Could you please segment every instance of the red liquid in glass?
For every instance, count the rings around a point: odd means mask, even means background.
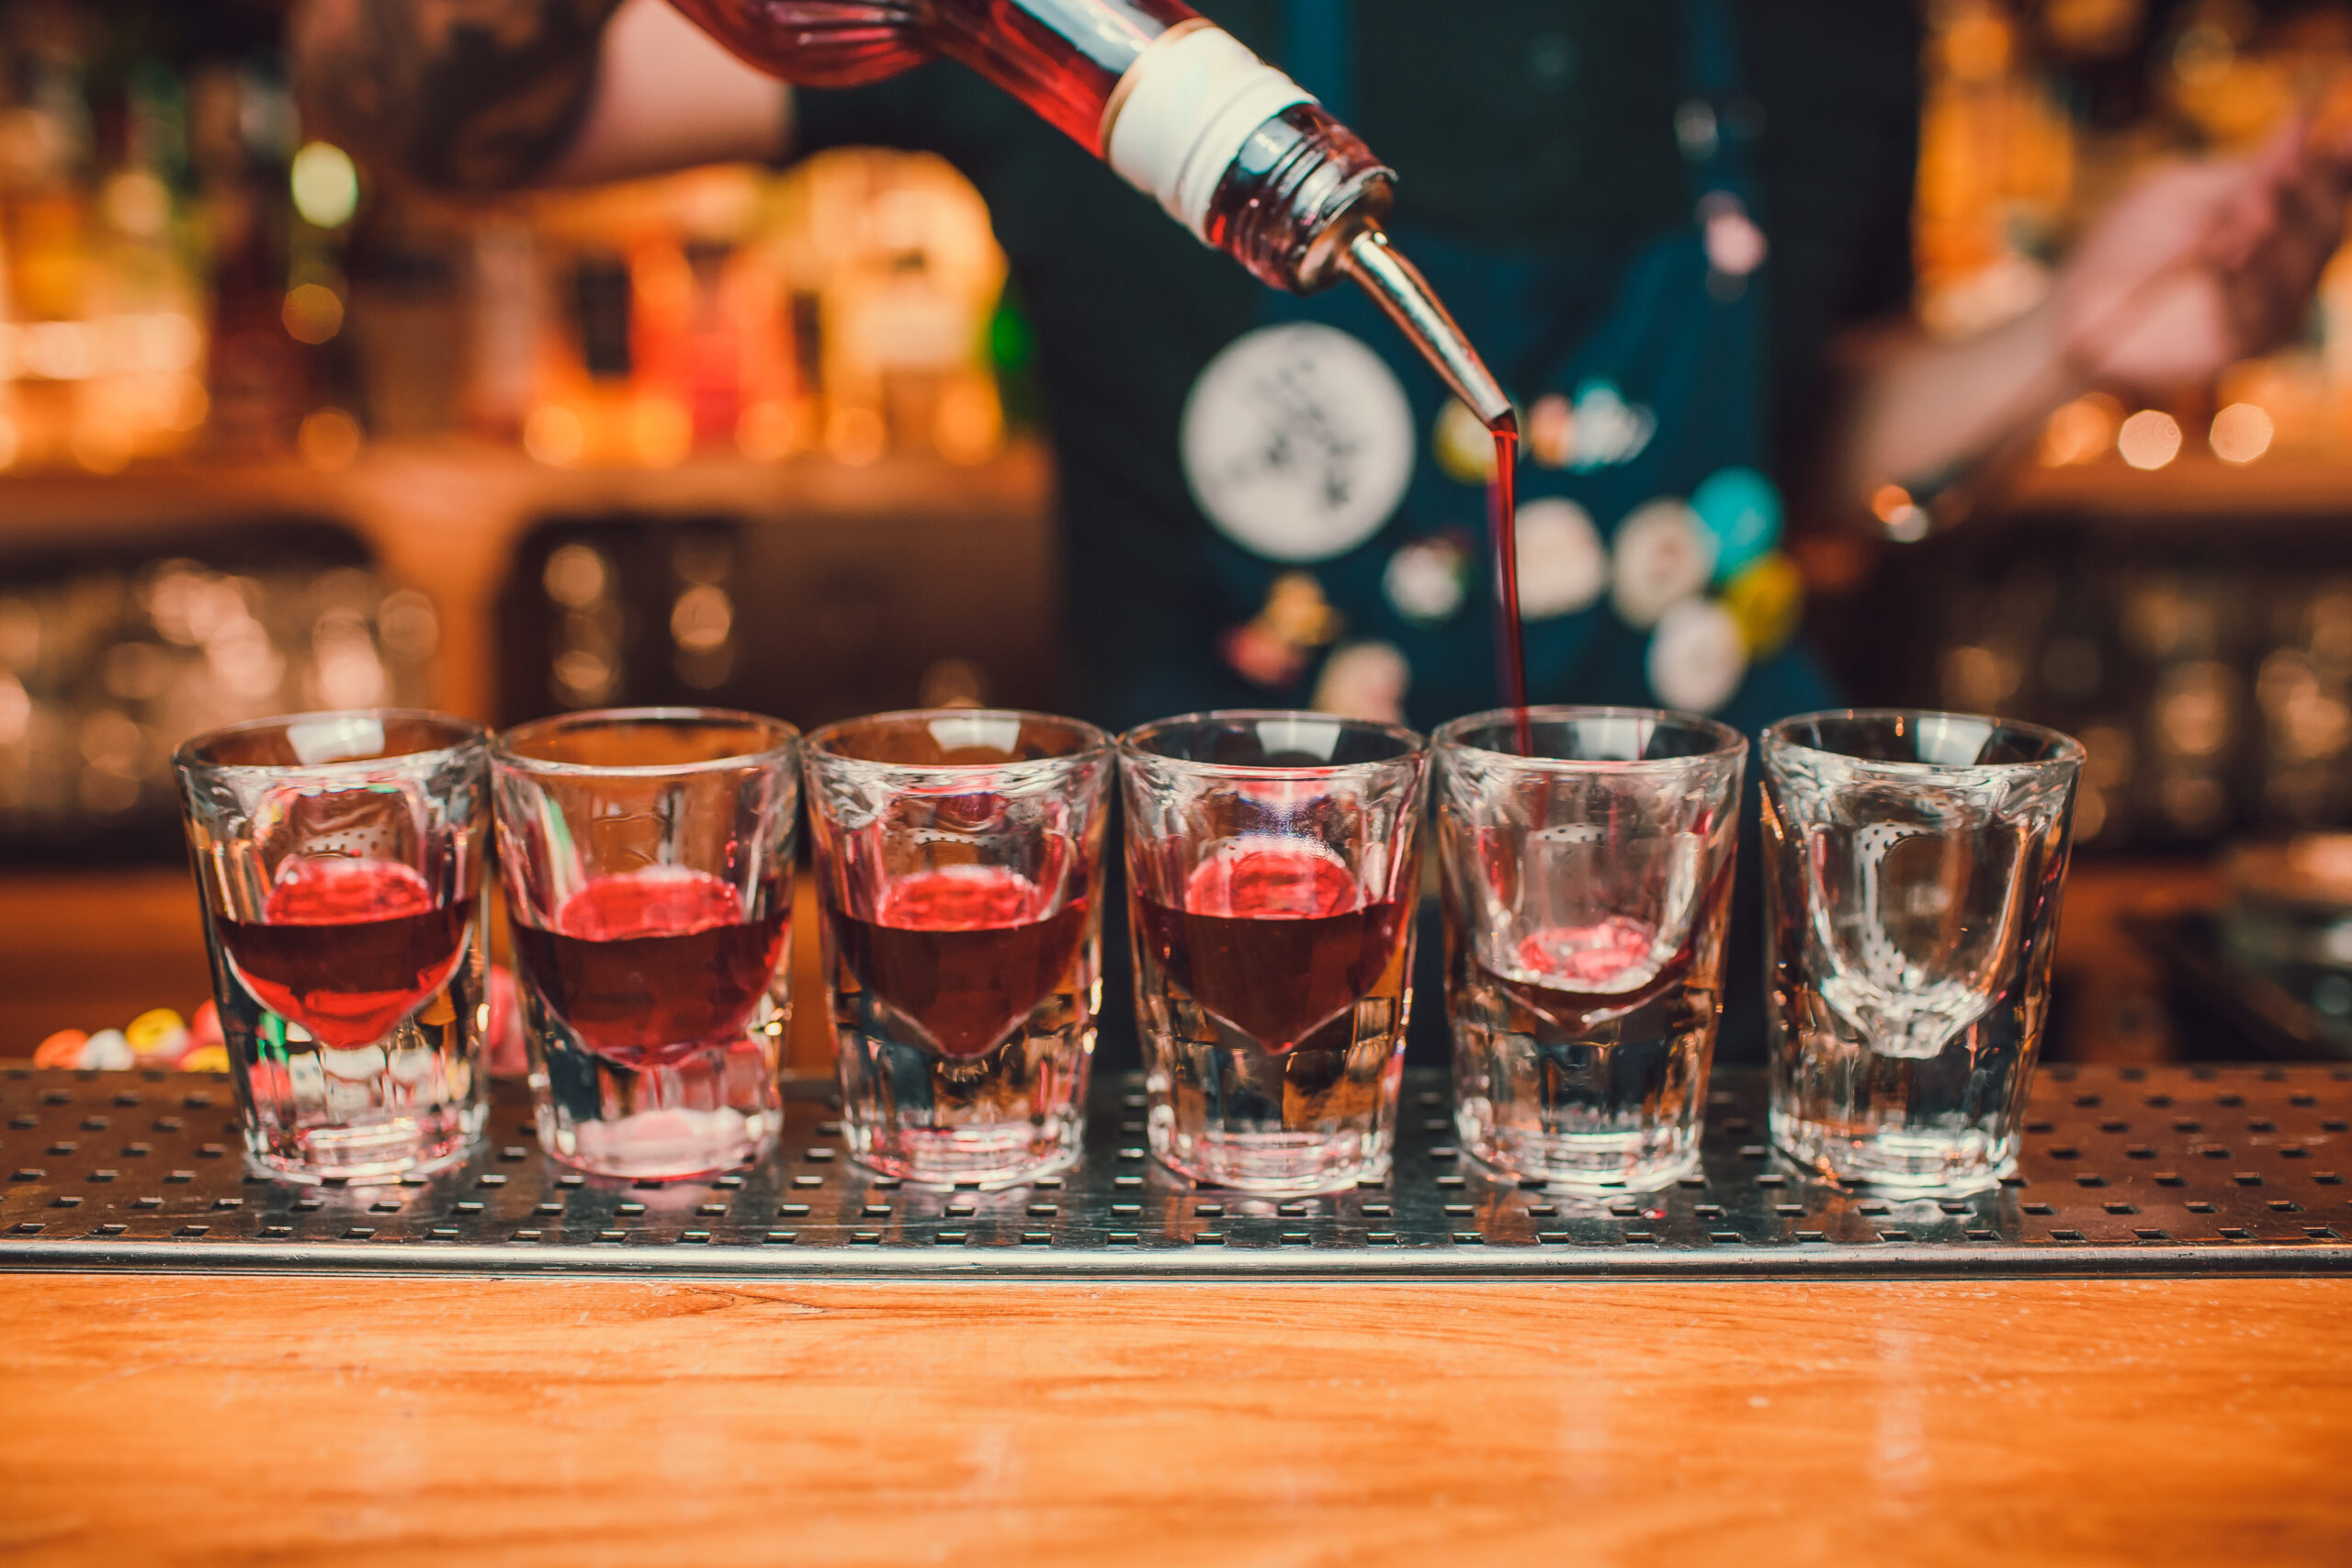
[[[867,920],[831,911],[842,961],[861,986],[914,1021],[942,1051],[952,1057],[979,1055],[999,1044],[1047,997],[1074,987],[1072,972],[1084,931],[1086,902],[1082,896],[1046,914],[1050,894],[1014,871],[971,865],[920,874],[893,882],[883,891],[875,919]]]
[[[1514,418],[1507,413],[1492,427],[1497,468],[1489,490],[1489,523],[1498,603],[1497,646],[1498,675],[1505,705],[1513,711],[1518,754],[1532,754],[1530,722],[1526,712],[1527,694],[1516,549],[1515,517],[1515,468],[1519,434]]]
[[[1693,953],[1688,943],[1659,963],[1655,954],[1656,931],[1647,922],[1614,915],[1590,927],[1545,929],[1521,941],[1512,974],[1490,974],[1495,983],[1523,1004],[1573,1032],[1586,1028],[1599,1015],[1626,1013],[1674,987],[1690,969]]]
[[[1366,902],[1353,876],[1339,862],[1311,851],[1267,847],[1205,862],[1188,878],[1186,908],[1175,908],[1143,897],[1137,899],[1141,934],[1167,976],[1202,1005],[1275,1054],[1286,1053],[1370,994],[1387,972],[1408,928],[1410,914],[1404,901]]]
[[[594,878],[560,906],[551,931],[515,921],[511,930],[517,960],[526,984],[596,1053],[632,1066],[662,1066],[718,1043],[741,1037],[770,985],[783,950],[791,899],[779,878],[760,899],[764,914],[748,920],[734,886],[697,870],[663,866]]]
[[[332,1048],[354,1048],[378,1041],[454,976],[473,909],[472,898],[436,907],[430,888],[415,869],[402,863],[356,858],[298,858],[284,863],[265,901],[262,921],[215,920],[216,931],[234,969],[256,1000]]]

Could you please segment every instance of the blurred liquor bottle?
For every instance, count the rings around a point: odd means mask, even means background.
[[[805,197],[781,237],[795,278],[812,288],[818,300],[824,399],[823,448],[839,461],[869,462],[888,451],[936,455],[955,463],[980,462],[1001,448],[1002,410],[989,355],[989,328],[1005,277],[1004,262],[990,235],[984,206],[969,185],[939,159],[846,151],[814,159],[794,174]]]
[[[18,5],[0,9],[0,229],[7,256],[0,326],[0,468],[66,463],[110,473],[135,458],[167,454],[184,447],[206,414],[197,259],[187,209],[188,141],[185,96],[179,73],[162,59],[129,49],[106,16],[69,8]]]
[[[779,176],[746,169],[713,170],[601,192],[542,198],[530,208],[539,276],[558,308],[543,310],[542,346],[523,439],[544,462],[666,466],[698,451],[734,450],[761,462],[813,451],[858,466],[895,452],[979,462],[1002,449],[1003,423],[989,336],[1004,273],[982,203],[967,183],[939,160],[865,149],[827,153]]]
[[[210,384],[212,445],[225,455],[266,457],[289,450],[311,403],[313,361],[303,346],[332,339],[342,328],[343,298],[316,278],[289,288],[289,248],[293,221],[288,176],[297,137],[293,103],[273,61],[253,59],[238,62],[207,62],[189,82],[191,146],[204,224],[209,234],[212,309]]]

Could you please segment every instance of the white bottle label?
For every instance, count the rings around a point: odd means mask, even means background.
[[[1253,130],[1290,107],[1317,100],[1222,29],[1204,25],[1164,34],[1128,68],[1106,114],[1104,153],[1113,169],[1206,243],[1204,229],[1214,192]]]

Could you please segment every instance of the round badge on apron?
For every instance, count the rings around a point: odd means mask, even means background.
[[[1522,614],[1527,620],[1543,620],[1583,611],[1598,600],[1609,579],[1609,555],[1588,512],[1574,501],[1549,496],[1528,502],[1518,508],[1516,525],[1520,595]]]
[[[1234,341],[1209,361],[1188,395],[1180,427],[1180,450],[1188,484],[1203,513],[1227,536],[1261,557],[1285,562],[1318,561],[1342,554],[1370,539],[1392,515],[1406,493],[1414,463],[1415,424],[1404,389],[1376,353],[1350,333],[1318,322],[1291,322],[1257,329]]]

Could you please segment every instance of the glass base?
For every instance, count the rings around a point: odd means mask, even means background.
[[[866,1168],[917,1187],[990,1189],[1021,1185],[1060,1172],[1077,1162],[1084,1124],[1073,1116],[1049,1119],[1042,1125],[1021,1124],[1014,1127],[898,1130],[890,1134],[876,1128],[845,1126],[844,1134],[852,1156]]]
[[[447,983],[373,1043],[326,1046],[289,1020],[262,1007],[216,954],[216,998],[240,1104],[248,1169],[295,1184],[381,1185],[460,1165],[477,1151],[488,1124],[488,1084],[478,1024],[486,991],[478,922],[467,928],[466,945]]]
[[[1243,1038],[1226,1029],[1211,1040],[1146,1028],[1144,1043],[1149,1147],[1161,1165],[1196,1181],[1250,1192],[1309,1194],[1385,1179],[1390,1169],[1402,1067],[1402,1006],[1392,998],[1359,1004],[1370,1025],[1347,1045],[1326,1048],[1304,1046],[1279,1055],[1234,1041]]]
[[[1693,1173],[1700,1164],[1701,1118],[1710,1070],[1714,1030],[1714,993],[1694,985],[1670,991],[1653,1003],[1573,1034],[1537,1016],[1496,986],[1456,985],[1451,992],[1456,1132],[1464,1147],[1480,1161],[1513,1178],[1594,1190],[1652,1190]]]
[[[1587,1190],[1645,1191],[1663,1188],[1697,1172],[1701,1165],[1699,1141],[1694,1128],[1672,1127],[1622,1133],[1545,1134],[1497,1124],[1485,1103],[1472,1100],[1456,1108],[1456,1131],[1464,1148],[1481,1162],[1508,1177]]]
[[[1369,1134],[1330,1135],[1283,1133],[1177,1134],[1170,1119],[1154,1113],[1149,1129],[1149,1145],[1155,1158],[1174,1172],[1202,1183],[1253,1193],[1301,1195],[1330,1191],[1385,1179],[1392,1165],[1392,1138],[1385,1130]]]
[[[784,1122],[777,1070],[781,1029],[756,1028],[744,1038],[714,1043],[658,1066],[601,1055],[578,1044],[564,1028],[534,1005],[534,1064],[531,1081],[537,1106],[539,1142],[551,1159],[598,1175],[643,1180],[691,1180],[749,1166],[773,1148]]]
[[[308,1128],[282,1133],[275,1145],[251,1126],[244,1132],[248,1167],[258,1174],[300,1185],[335,1184],[354,1187],[393,1184],[407,1177],[429,1175],[465,1163],[481,1144],[488,1107],[478,1102],[443,1107],[426,1115],[397,1118],[368,1125]]]
[[[1083,1151],[1085,1098],[1096,1033],[1091,1022],[1064,997],[1040,1007],[1038,1019],[989,1051],[974,1055],[949,1055],[929,1046],[905,1043],[863,1027],[837,1028],[836,1060],[842,1095],[843,1139],[853,1158],[883,1175],[921,1186],[996,1188],[1028,1182],[1069,1168]]]
[[[706,1111],[661,1109],[628,1116],[543,1131],[542,1145],[557,1161],[596,1174],[640,1179],[686,1180],[718,1174],[756,1163],[775,1143],[781,1117],[728,1110]]]
[[[1773,1145],[1781,1154],[1804,1168],[1832,1179],[1922,1195],[1958,1196],[1991,1190],[2017,1169],[2017,1138],[1997,1139],[1978,1132],[1914,1134],[1898,1132],[1855,1134],[1835,1123],[1804,1121],[1776,1113],[1770,1119]]]

